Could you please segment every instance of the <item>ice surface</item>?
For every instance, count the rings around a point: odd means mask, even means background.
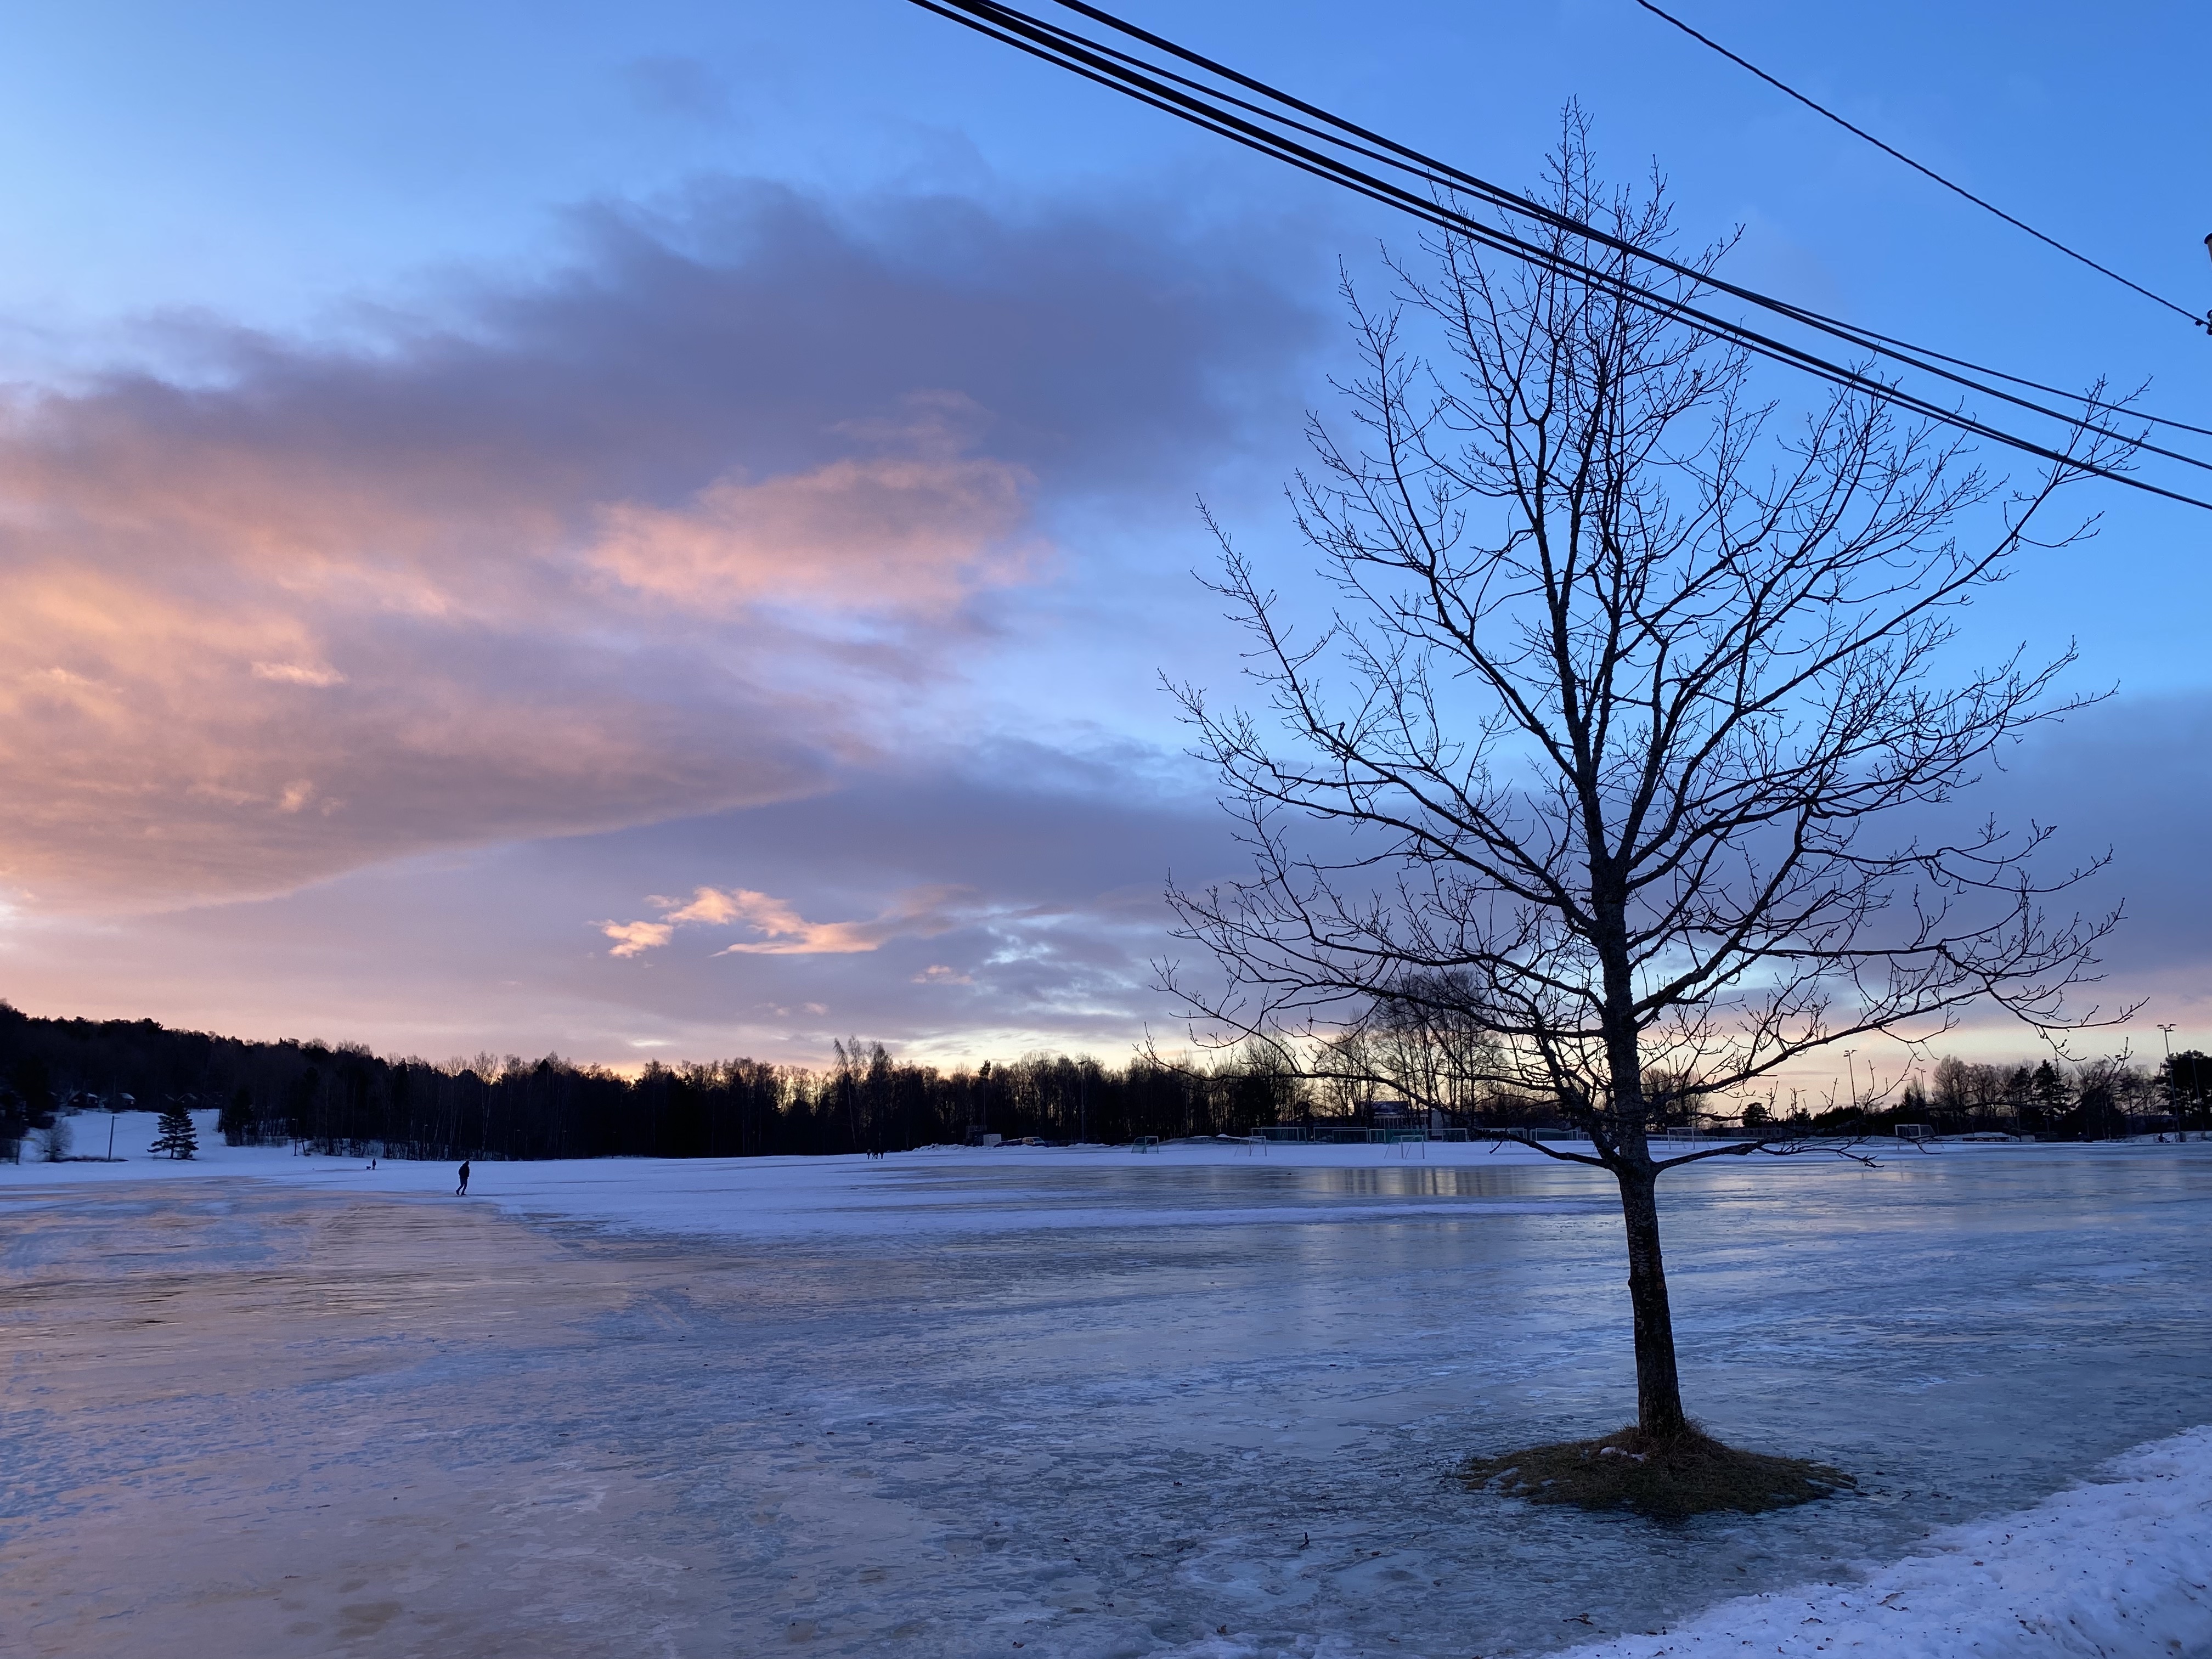
[[[179,1350],[131,1400],[41,1382],[58,1338],[0,1326],[15,1357],[6,1455],[35,1473],[36,1505],[11,1509],[0,1587],[99,1523],[127,1559],[131,1530],[222,1492],[228,1513],[289,1526],[295,1486],[218,1457],[226,1435],[264,1449],[325,1433],[349,1447],[334,1514],[382,1486],[451,1489],[454,1472],[424,1448],[467,1447],[450,1511],[490,1549],[511,1523],[464,1499],[554,1479],[595,1481],[614,1496],[560,1522],[601,1607],[619,1606],[617,1562],[663,1561],[658,1633],[625,1636],[634,1652],[1106,1655],[1502,1656],[1681,1624],[1730,1599],[1834,1579],[1926,1549],[1930,1529],[2028,1510],[2129,1448],[2212,1419],[2211,1146],[2002,1147],[1890,1156],[1872,1171],[1832,1163],[1705,1166],[1662,1187],[1686,1382],[1694,1413],[1742,1444],[1820,1456],[1860,1475],[1860,1493],[1784,1514],[1662,1527],[1467,1493],[1446,1476],[1462,1455],[1613,1427],[1632,1410],[1617,1214],[1601,1177],[1488,1148],[1171,1148],[1161,1154],[1005,1148],[854,1159],[481,1164],[465,1204],[447,1166],[359,1164],[216,1146],[198,1163],[0,1167],[10,1284],[54,1287],[42,1320],[156,1271],[179,1308],[232,1284],[290,1282],[309,1220],[414,1237],[410,1271],[318,1298],[374,1311],[309,1318],[283,1350],[322,1380],[254,1382]],[[2119,1583],[2135,1545],[2123,1526],[2084,1522],[2057,1544],[2090,1583]],[[435,1341],[414,1335],[405,1291],[436,1225],[459,1228],[436,1285]],[[2212,1554],[2201,1462],[2166,1537]],[[191,1466],[134,1459],[149,1434],[198,1440]],[[403,1597],[376,1650],[406,1653]],[[2002,1571],[2049,1571],[2043,1541]]]

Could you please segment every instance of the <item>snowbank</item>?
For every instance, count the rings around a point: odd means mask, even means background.
[[[2212,1425],[2136,1449],[2106,1465],[2107,1479],[2072,1487],[2024,1511],[1934,1534],[1920,1553],[1867,1571],[1863,1583],[1810,1586],[1724,1602],[1671,1632],[1578,1647],[1563,1659],[1703,1659],[1703,1656],[1863,1654],[1934,1659],[2096,1656],[2096,1659],[2203,1659],[2212,1655]]]

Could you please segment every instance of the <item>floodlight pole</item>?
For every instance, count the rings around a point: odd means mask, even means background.
[[[2165,1059],[2166,1085],[2168,1101],[2176,1120],[2177,1144],[2185,1144],[2185,1131],[2183,1123],[2179,1096],[2172,1067],[2171,1035],[2175,1027],[2175,1023],[2158,1023],[2157,1027],[2161,1032]],[[2212,246],[2212,238],[2208,238],[2208,245]]]

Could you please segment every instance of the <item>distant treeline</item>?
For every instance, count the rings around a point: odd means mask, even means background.
[[[258,1042],[168,1029],[154,1023],[32,1018],[0,1002],[0,1140],[48,1126],[58,1111],[177,1104],[220,1111],[219,1127],[228,1145],[303,1143],[313,1150],[423,1158],[718,1157],[891,1151],[969,1139],[971,1133],[1109,1141],[1236,1132],[1296,1114],[1296,1084],[1279,1074],[1233,1062],[1194,1069],[1138,1060],[1115,1069],[1089,1058],[1043,1055],[948,1070],[894,1060],[880,1044],[838,1044],[835,1064],[817,1069],[739,1059],[698,1064],[650,1064],[635,1078],[551,1056],[535,1060],[486,1054],[445,1063],[380,1057],[358,1045],[300,1042]]]
[[[1199,1066],[1139,1059],[1113,1068],[1091,1059],[1044,1054],[949,1070],[894,1059],[880,1044],[837,1044],[834,1064],[815,1069],[744,1060],[648,1066],[635,1078],[550,1056],[536,1060],[487,1054],[443,1063],[380,1057],[361,1045],[251,1042],[134,1022],[32,1018],[0,1001],[0,1142],[15,1141],[74,1112],[108,1108],[214,1109],[229,1145],[301,1143],[312,1150],[408,1158],[715,1157],[887,1152],[966,1140],[981,1133],[1065,1141],[1240,1133],[1268,1125],[1376,1122],[1378,1101],[1304,1083],[1262,1055],[1231,1055]],[[1896,1121],[1929,1122],[1943,1133],[1994,1129],[2056,1139],[2101,1139],[2142,1129],[2179,1105],[2192,1127],[2211,1127],[2212,1060],[2191,1052],[2155,1073],[2118,1060],[2076,1067],[1979,1066],[1953,1060],[1874,1101],[1739,1107],[1686,1097],[1661,1112],[1661,1121],[1761,1127],[1778,1121],[1809,1133],[1885,1133]],[[1458,1097],[1447,1121],[1469,1129],[1564,1127],[1545,1102],[1471,1092]]]
[[[1946,1057],[1905,1084],[1890,1115],[1899,1121],[1926,1122],[1943,1134],[1996,1130],[2063,1139],[2108,1139],[2152,1127],[2207,1127],[2208,1093],[2212,1093],[2212,1058],[2193,1050],[2176,1054],[2154,1069],[2115,1057],[2063,1068],[2048,1060],[2033,1066],[1978,1064]]]

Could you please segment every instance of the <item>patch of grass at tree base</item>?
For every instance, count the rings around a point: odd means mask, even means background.
[[[1455,1473],[1471,1488],[1492,1490],[1540,1504],[1569,1504],[1593,1510],[1627,1510],[1659,1521],[1680,1521],[1697,1515],[1723,1510],[1754,1514],[1814,1501],[1856,1485],[1853,1478],[1822,1463],[1735,1449],[1693,1428],[1670,1438],[1651,1437],[1632,1427],[1599,1439],[1551,1443],[1499,1455],[1468,1458]]]

